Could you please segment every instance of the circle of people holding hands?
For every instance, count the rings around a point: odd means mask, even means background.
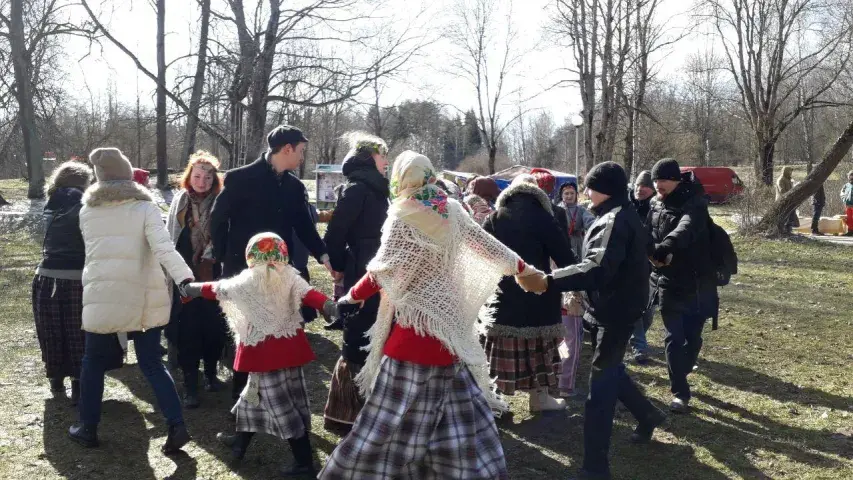
[[[663,319],[672,413],[687,413],[691,396],[689,381],[702,345],[702,328],[717,306],[715,271],[708,253],[710,217],[701,185],[669,158],[637,176],[632,187],[622,166],[612,162],[597,164],[584,181],[589,208],[579,205],[580,187],[574,180],[558,186],[547,169],[519,176],[502,192],[491,177],[474,177],[462,192],[456,184],[440,179],[429,158],[410,150],[399,154],[390,166],[384,140],[358,131],[347,136],[351,147],[341,167],[346,179],[333,212],[318,212],[308,201],[305,186],[292,172],[300,166],[308,140],[297,127],[283,125],[268,133],[266,152],[255,162],[220,175],[218,159],[203,150],[191,156],[165,222],[148,189],[135,182],[131,162],[116,148],[96,148],[86,164],[69,162],[57,167],[47,187],[43,257],[33,281],[33,310],[46,373],[54,395],[64,395],[67,376],[80,420],[69,428],[69,438],[86,447],[98,447],[105,372],[121,366],[129,339],[133,341],[138,364],[154,393],[168,429],[162,452],[171,456],[192,440],[182,410],[200,407],[205,393],[227,388],[216,376],[220,360],[232,369],[234,431],[216,435],[239,463],[258,432],[286,439],[295,460],[282,468],[282,475],[315,475],[322,479],[412,478],[496,479],[509,477],[496,420],[508,413],[507,396],[527,392],[531,414],[561,410],[573,399],[585,401],[583,463],[576,478],[610,479],[608,454],[616,401],[622,402],[637,420],[631,441],[646,444],[668,416],[647,399],[625,371],[624,358],[629,345],[635,362],[647,362],[646,333],[658,308]],[[317,471],[309,435],[311,424],[304,366],[316,358],[303,326],[321,313],[328,329],[342,329],[343,345],[332,375],[324,416],[325,428],[344,436],[321,470]],[[325,266],[335,281],[336,301],[310,286],[309,256]],[[589,332],[593,351],[587,388],[575,385],[585,330]],[[162,357],[161,332],[167,337],[170,362],[184,373],[181,395]],[[316,222],[328,222],[324,238],[317,233]]]

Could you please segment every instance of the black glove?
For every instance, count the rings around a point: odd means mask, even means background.
[[[331,300],[327,300],[324,304],[321,313],[323,315],[324,319],[327,324],[332,324],[339,318],[338,304]]]

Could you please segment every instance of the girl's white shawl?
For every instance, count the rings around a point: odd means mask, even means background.
[[[372,389],[379,371],[384,346],[394,320],[403,327],[414,328],[418,334],[434,336],[453,354],[468,366],[490,405],[496,411],[506,411],[507,405],[497,394],[490,378],[488,361],[479,340],[478,312],[503,276],[517,274],[519,257],[475,223],[457,201],[448,199],[449,234],[439,240],[429,237],[416,228],[391,215],[383,226],[380,249],[366,269],[371,272],[382,289],[382,298],[376,324],[367,332],[370,338],[369,353],[365,366],[355,379],[365,397]]]
[[[248,268],[235,277],[218,282],[214,290],[238,343],[253,347],[267,337],[286,338],[293,337],[301,326],[303,319],[300,312],[303,297],[311,290],[311,286],[299,276],[298,271],[290,266],[284,265],[268,268],[266,264]]]

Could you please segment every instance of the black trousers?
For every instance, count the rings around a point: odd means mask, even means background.
[[[193,383],[197,378],[197,374],[201,361],[204,360],[204,372],[208,378],[215,377],[217,370],[217,363],[221,356],[227,340],[227,327],[225,318],[217,303],[203,299],[196,299],[182,306],[177,327],[178,362],[184,372],[185,379]]]
[[[589,395],[585,404],[584,429],[584,451],[583,470],[595,474],[609,474],[608,454],[612,432],[615,409],[617,401],[622,402],[640,424],[649,422],[651,415],[656,409],[627,374],[623,359],[629,339],[634,329],[634,323],[627,322],[622,326],[610,327],[591,324],[590,331],[594,348],[589,384]]]
[[[819,230],[819,222],[824,206],[823,204],[812,205],[814,211],[812,219],[811,230],[813,233],[817,233]]]

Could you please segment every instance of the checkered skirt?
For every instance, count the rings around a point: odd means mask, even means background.
[[[236,414],[236,431],[241,432],[263,432],[283,439],[300,438],[310,431],[311,418],[304,376],[302,367],[293,367],[270,372],[249,374],[258,376],[260,404],[255,407],[240,397],[231,412]]]
[[[57,378],[70,377],[79,378],[85,346],[85,334],[82,328],[82,302],[83,286],[81,281],[58,279],[36,275],[32,283],[32,302],[36,331],[46,371],[47,378]]]
[[[559,348],[562,338],[545,338],[541,337],[529,338],[502,336],[487,336],[484,343],[484,347],[490,366],[490,376],[496,379],[496,386],[501,393],[512,396],[516,390],[530,390],[540,387],[557,386],[562,367],[562,361],[559,354]]]
[[[458,364],[444,367],[420,365],[384,357],[373,392],[355,422],[352,430],[335,449],[318,478],[327,480],[348,479],[508,479],[504,454],[492,413],[467,367]]]

